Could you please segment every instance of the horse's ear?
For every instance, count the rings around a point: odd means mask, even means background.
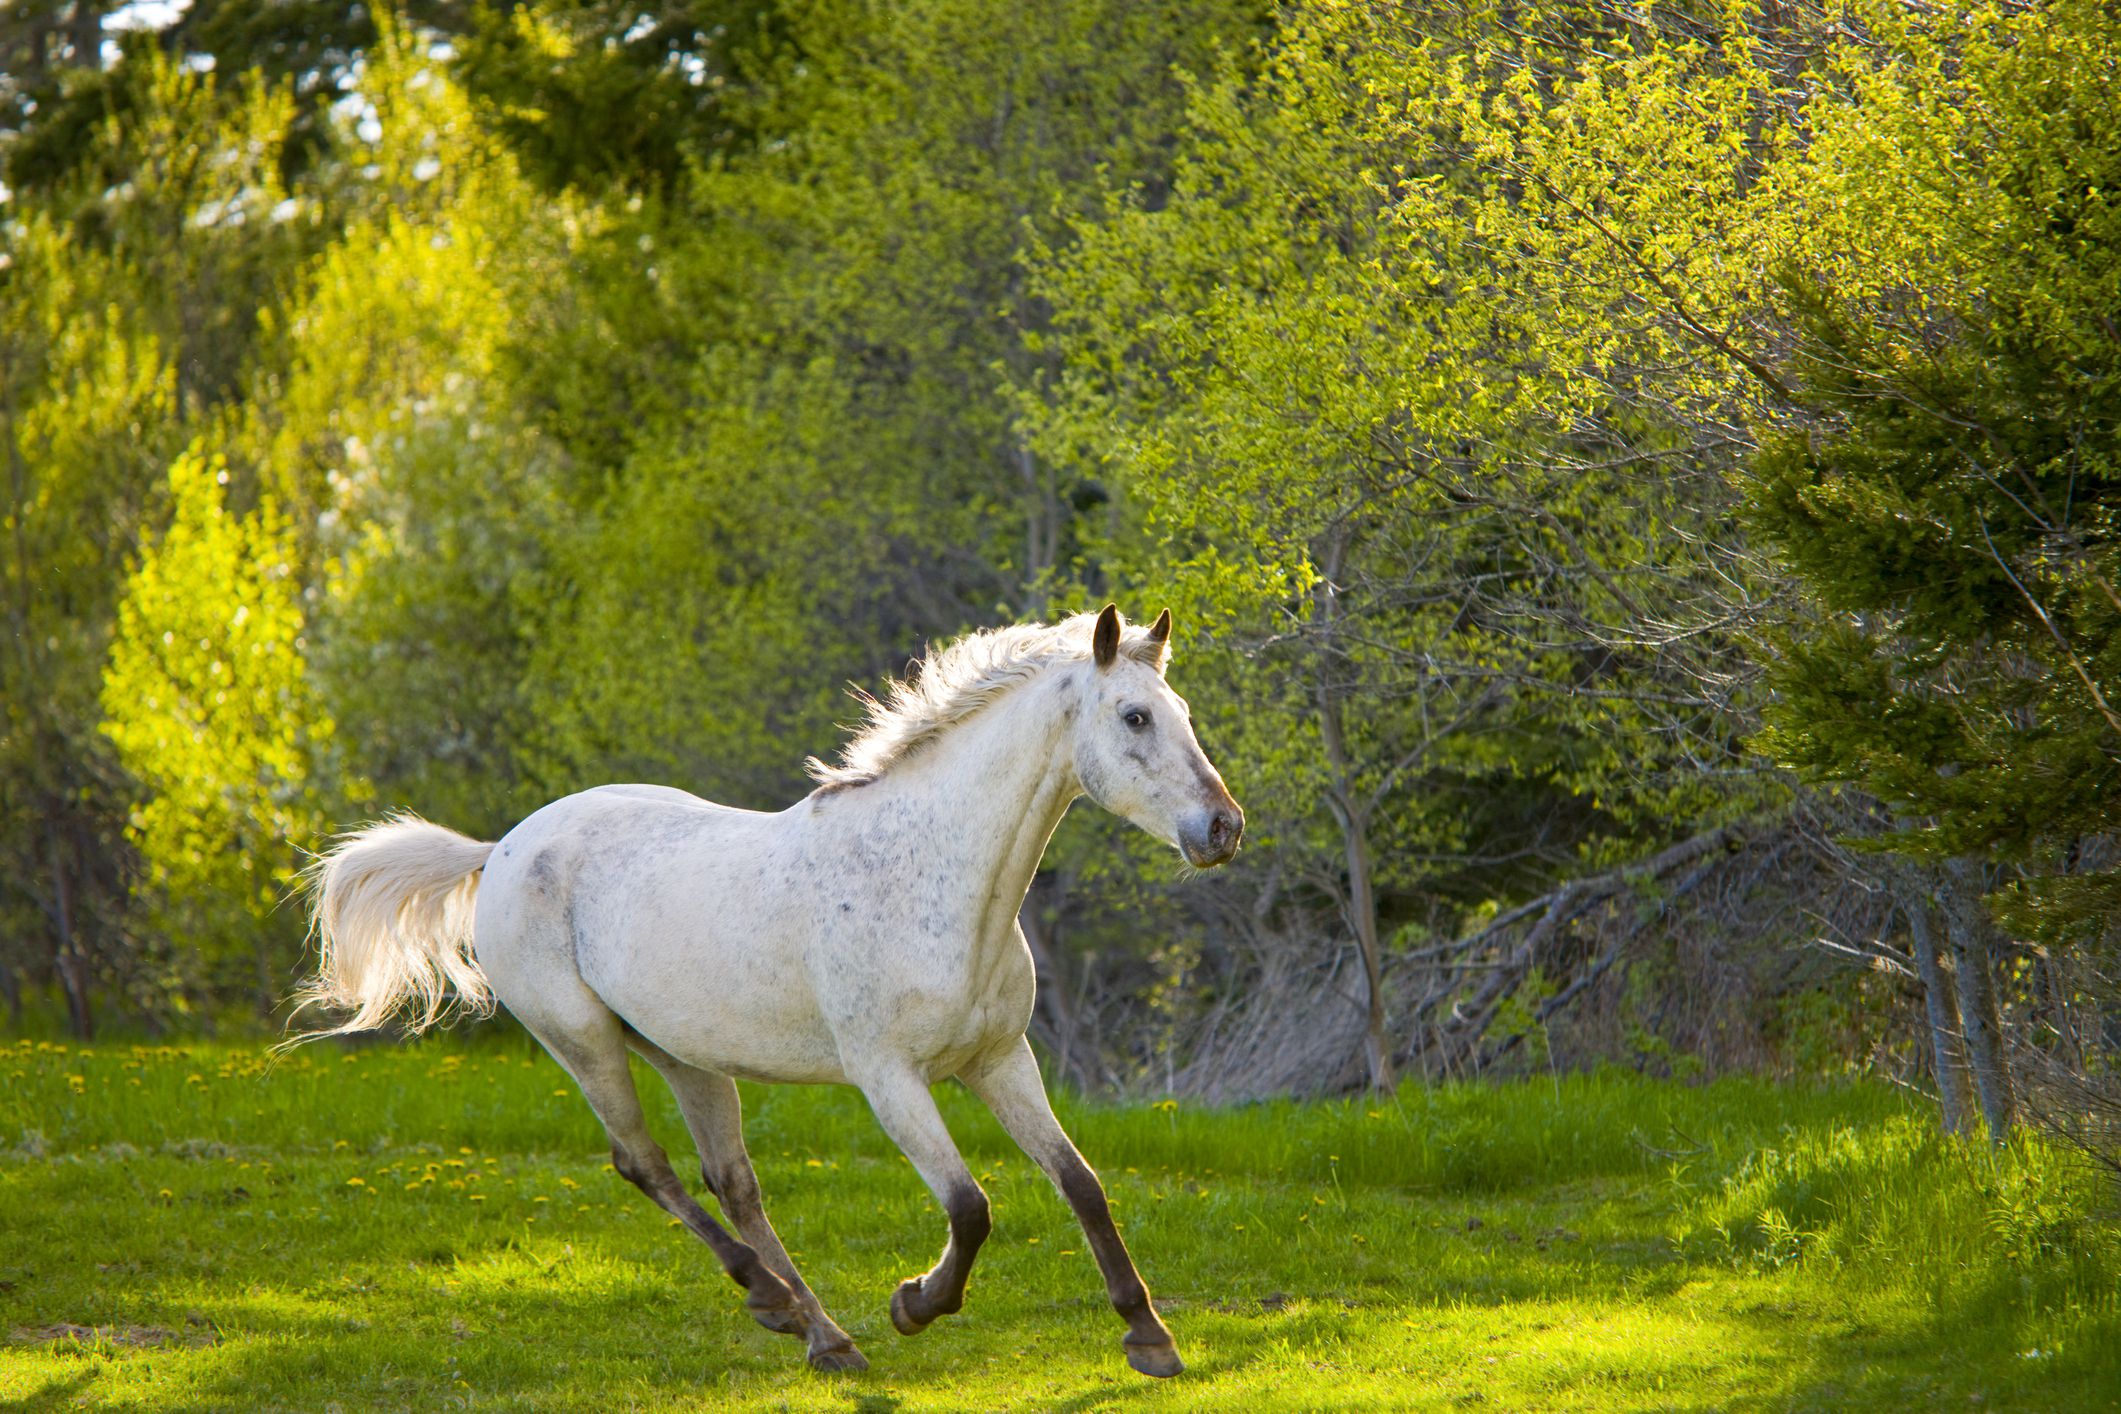
[[[1148,630],[1148,642],[1161,653],[1168,643],[1172,624],[1171,611],[1166,606]]]
[[[1108,603],[1099,614],[1093,632],[1093,660],[1100,669],[1110,668],[1116,660],[1121,632],[1120,616],[1116,604]]]

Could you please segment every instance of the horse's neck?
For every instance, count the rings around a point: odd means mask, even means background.
[[[936,826],[920,850],[920,866],[955,880],[980,910],[982,933],[1016,914],[1058,821],[1080,790],[1065,751],[1070,684],[1044,675],[1007,693],[942,736],[886,778],[906,803]]]

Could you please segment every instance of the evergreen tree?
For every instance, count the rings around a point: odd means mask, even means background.
[[[1818,215],[1784,273],[1797,339],[1790,361],[1808,417],[1773,434],[1750,470],[1751,514],[1825,612],[1781,634],[1766,749],[1815,777],[1857,784],[1898,812],[1900,846],[1949,861],[1938,876],[1960,961],[1959,1006],[1985,1115],[1998,1139],[2014,1115],[1996,992],[2003,937],[1982,901],[2001,862],[2024,871],[2015,918],[2057,940],[2105,937],[2121,888],[2111,873],[2086,877],[2070,867],[2080,841],[2107,832],[2121,807],[2121,479],[2121,116],[2110,87],[2121,60],[2121,21],[2109,5],[2066,3],[1981,17],[1969,27],[1885,18],[1890,65],[1852,51],[1851,102],[1819,105],[1815,146],[1790,179]]]

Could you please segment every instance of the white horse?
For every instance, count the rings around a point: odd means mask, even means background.
[[[949,1240],[936,1267],[896,1288],[890,1318],[906,1336],[960,1308],[974,1255],[990,1230],[989,1205],[948,1134],[929,1087],[954,1075],[976,1093],[1073,1206],[1127,1330],[1125,1356],[1144,1375],[1174,1376],[1183,1365],[1111,1218],[1100,1182],[1054,1118],[1025,1031],[1034,1006],[1034,971],[1017,915],[1048,840],[1071,801],[1083,793],[1209,868],[1237,852],[1244,816],[1193,737],[1187,705],[1163,681],[1171,617],[1129,628],[1109,604],[1099,615],[973,634],[950,645],[879,703],[836,767],[810,760],[819,788],[779,814],[736,810],[655,785],[602,786],[546,805],[492,845],[404,815],[346,836],[317,861],[311,881],[322,961],[305,1000],[354,1011],[337,1032],[373,1028],[401,1010],[419,1030],[456,1002],[483,1011],[503,1002],[574,1078],[608,1131],[616,1170],[709,1244],[763,1326],[806,1338],[809,1363],[821,1370],[866,1369],[866,1360],[804,1282],[766,1218],[742,1136],[736,1078],[856,1085],[948,1214]],[[666,1078],[698,1149],[705,1183],[740,1236],[732,1236],[690,1196],[649,1131],[628,1070],[629,1046]]]

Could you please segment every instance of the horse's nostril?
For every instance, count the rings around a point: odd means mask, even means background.
[[[1219,848],[1228,842],[1231,832],[1228,816],[1218,813],[1212,819],[1209,831],[1209,838],[1212,846]]]

